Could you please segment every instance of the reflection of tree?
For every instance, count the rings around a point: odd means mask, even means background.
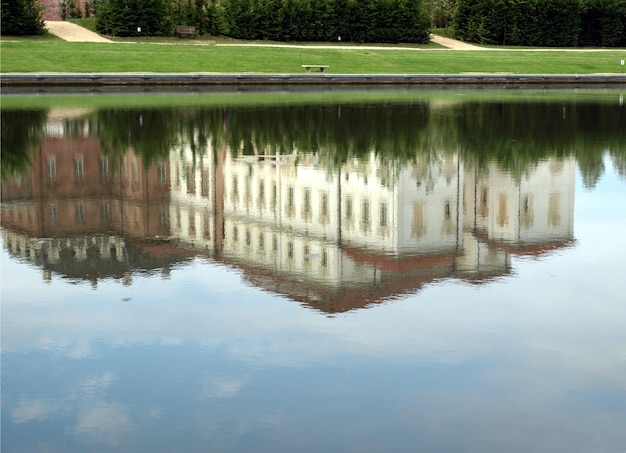
[[[197,108],[185,108],[176,110],[176,115],[177,121],[176,126],[177,140],[176,145],[180,147],[184,146],[190,149],[195,159],[200,159],[207,154],[209,142],[219,134],[220,123],[213,110]]]
[[[445,148],[459,150],[465,162],[475,165],[479,170],[494,160],[516,177],[521,177],[530,165],[546,158],[575,154],[586,185],[593,186],[605,170],[601,158],[607,150],[614,156],[623,156],[626,152],[626,111],[615,104],[573,102],[562,103],[544,102],[481,102],[461,103],[450,106],[448,112],[431,117],[429,133],[442,137],[446,141]]]
[[[146,167],[159,160],[167,157],[177,140],[176,131],[178,123],[175,109],[144,109],[140,110],[130,109],[102,109],[97,112],[98,135],[100,139],[102,152],[111,157],[114,164],[120,161],[128,149],[132,149],[138,155],[142,156]]]
[[[349,157],[363,156],[373,151],[380,155],[396,159],[413,159],[420,144],[419,135],[428,122],[428,109],[426,103],[413,103],[409,104],[371,105],[355,104],[312,106],[291,106],[269,107],[261,109],[249,108],[234,108],[229,111],[229,125],[224,137],[231,149],[247,154],[262,153],[291,153],[295,150],[318,152],[322,160],[338,163],[343,162]]]
[[[415,160],[431,162],[446,154],[460,153],[466,165],[474,167],[479,175],[494,160],[519,180],[528,170],[529,166],[547,158],[575,154],[586,184],[592,186],[603,173],[602,157],[608,149],[615,162],[624,162],[619,158],[626,153],[626,112],[616,104],[584,102],[556,102],[531,100],[525,101],[451,103],[429,107],[427,103],[349,104],[314,106],[289,106],[254,108],[237,107],[229,110],[228,128],[219,131],[230,149],[243,154],[290,153],[296,150],[318,153],[318,161],[334,169],[352,157],[363,157],[373,150],[392,174],[393,166]]]
[[[1,115],[1,159],[2,157],[1,173],[3,181],[8,176],[25,173],[30,165],[31,152],[40,142],[43,136],[47,114],[47,110],[2,110]]]
[[[619,150],[611,150],[610,153],[612,162],[615,169],[618,174],[622,179],[626,180],[626,151],[622,150],[620,153]]]
[[[577,162],[582,178],[583,186],[590,189],[594,188],[604,173],[604,163],[602,154],[591,152],[587,152],[585,153],[577,153]]]
[[[546,158],[575,154],[586,185],[592,187],[604,172],[602,157],[607,150],[620,175],[626,175],[626,111],[617,104],[570,101],[555,102],[523,98],[519,101],[483,101],[439,103],[424,101],[377,103],[342,103],[317,105],[243,106],[219,106],[101,109],[91,118],[100,140],[103,153],[110,155],[113,171],[128,149],[141,156],[146,166],[165,157],[173,150],[191,149],[194,161],[204,159],[210,146],[217,148],[226,147],[239,154],[270,154],[315,153],[317,163],[333,172],[351,158],[363,157],[374,151],[381,162],[380,177],[392,184],[398,167],[410,162],[430,164],[440,160],[445,155],[460,153],[466,167],[474,167],[478,175],[494,161],[520,179],[531,165]],[[47,114],[43,111],[2,111],[2,176],[23,168],[28,164],[27,153],[40,139]],[[85,118],[65,121],[63,129],[67,133],[83,129]]]

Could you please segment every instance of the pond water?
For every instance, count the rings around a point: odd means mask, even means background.
[[[2,396],[2,446],[4,452],[291,452],[296,451],[619,452],[626,444],[626,118],[620,90],[447,90],[419,91],[126,94],[5,96],[2,100]]]

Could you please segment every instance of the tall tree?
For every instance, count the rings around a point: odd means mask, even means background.
[[[169,19],[170,7],[169,1],[165,0],[102,0],[96,19],[96,27],[99,33],[117,36],[152,36],[169,35],[171,24]]]
[[[43,8],[38,5],[36,0],[2,0],[1,5],[1,35],[39,35],[44,33],[45,27],[41,15]]]

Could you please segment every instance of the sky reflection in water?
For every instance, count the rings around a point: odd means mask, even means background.
[[[380,183],[381,165],[372,155],[351,156],[332,180],[327,167],[304,152],[297,163],[281,167],[282,223],[273,223],[253,209],[259,198],[258,180],[253,204],[244,208],[246,175],[261,175],[267,164],[230,153],[207,161],[212,175],[225,175],[221,184],[222,205],[190,196],[188,178],[176,189],[176,171],[186,172],[188,155],[173,150],[169,155],[168,188],[167,208],[169,240],[157,240],[179,251],[169,266],[131,269],[130,275],[100,275],[93,285],[73,268],[65,277],[52,259],[19,258],[25,245],[51,247],[46,238],[17,227],[17,209],[25,200],[10,200],[3,189],[2,307],[2,434],[4,451],[526,451],[620,451],[626,443],[626,332],[625,285],[621,275],[626,252],[626,185],[606,153],[603,158],[604,172],[591,189],[576,169],[576,158],[546,156],[522,183],[492,162],[479,179],[465,157],[447,152],[441,158],[401,164],[394,183]],[[340,210],[345,221],[345,199],[354,194],[354,222],[363,221],[363,204],[355,197],[369,194],[372,235],[356,225],[351,235],[346,224],[320,232],[315,222]],[[133,249],[162,253],[154,239],[120,229],[96,232],[120,239],[130,262],[149,262]],[[561,230],[551,235],[537,226],[555,207],[553,194],[559,194]],[[210,208],[211,236],[189,239],[190,226],[203,232],[202,208]],[[257,253],[263,234],[270,249],[275,234],[283,257]],[[490,212],[481,218],[478,192],[487,186]],[[289,184],[294,188],[293,218],[286,218]],[[510,211],[514,234],[496,217]],[[505,194],[530,194],[527,204],[520,195],[512,208]],[[304,189],[328,187],[329,200]],[[523,207],[532,205],[536,215],[524,224]],[[415,183],[431,173],[429,193]],[[423,211],[438,221],[422,230]],[[234,176],[238,176],[240,203],[233,201]],[[330,272],[319,274],[324,249]],[[68,225],[69,237],[83,238],[81,231]],[[362,305],[341,305],[356,294]],[[33,198],[34,205],[48,207],[50,200]],[[375,226],[386,226],[390,232],[378,236]],[[370,176],[367,187],[350,185]],[[202,187],[202,164],[194,170]],[[223,244],[214,239],[222,227]],[[116,200],[132,200],[126,192]],[[265,188],[269,205],[270,183]]]

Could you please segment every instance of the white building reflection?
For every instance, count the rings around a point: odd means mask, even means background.
[[[300,152],[290,155],[263,154],[243,156],[225,149],[211,150],[199,163],[190,151],[171,153],[173,234],[186,247],[214,256],[241,269],[254,284],[330,311],[347,310],[416,290],[435,279],[456,278],[478,282],[511,272],[511,255],[536,255],[570,244],[573,238],[575,158],[552,158],[534,165],[519,176],[503,171],[494,163],[479,174],[472,168],[465,168],[457,154],[443,154],[420,159],[409,165],[390,164],[372,153],[362,159],[353,158],[338,168],[326,165],[318,154]]]
[[[575,157],[551,158],[534,164],[518,174],[503,171],[495,162],[479,169],[468,167],[454,151],[417,155],[413,162],[402,164],[367,152],[342,164],[328,164],[324,152],[312,153],[299,149],[287,155],[258,150],[255,155],[242,155],[240,151],[208,146],[202,155],[192,153],[191,146],[178,145],[164,161],[144,170],[139,158],[127,149],[119,176],[102,175],[105,157],[92,137],[62,139],[56,129],[45,139],[37,157],[44,171],[3,183],[2,221],[4,245],[11,254],[43,267],[47,279],[54,272],[95,282],[102,277],[122,278],[130,285],[132,272],[152,267],[169,276],[169,264],[198,255],[208,256],[243,270],[246,278],[258,286],[328,312],[345,311],[419,290],[422,286],[441,278],[456,278],[478,283],[510,272],[513,255],[538,255],[573,242]],[[54,181],[43,163],[55,162]],[[80,179],[76,180],[76,162],[80,162]],[[133,262],[137,254],[151,259]],[[63,181],[75,180],[64,189]],[[129,253],[129,246],[141,251]],[[61,211],[49,207],[65,206]]]

